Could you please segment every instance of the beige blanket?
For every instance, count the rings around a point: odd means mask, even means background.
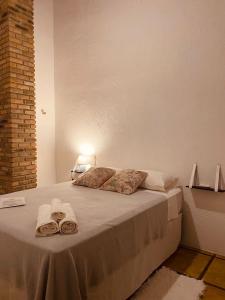
[[[100,285],[105,278],[112,275],[120,267],[138,254],[147,245],[154,239],[162,237],[165,233],[167,225],[167,201],[163,196],[153,195],[143,190],[129,196],[116,193],[90,189],[83,187],[76,187],[69,182],[44,188],[15,193],[14,196],[22,196],[26,198],[27,205],[23,207],[9,208],[0,210],[0,299],[6,299],[5,296],[10,295],[9,299],[24,300],[73,300],[90,299],[89,295],[92,288]],[[52,198],[59,198],[63,201],[71,203],[79,224],[79,232],[74,235],[55,235],[44,239],[35,237],[35,230],[38,207],[42,204],[50,202]],[[102,288],[102,299],[106,299]],[[124,274],[125,277],[131,274]]]

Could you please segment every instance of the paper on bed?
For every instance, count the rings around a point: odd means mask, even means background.
[[[24,197],[0,197],[0,209],[3,208],[7,208],[11,207],[22,206],[26,204],[25,199]]]
[[[155,195],[147,193],[143,190],[128,196],[116,193],[90,189],[83,187],[75,187],[70,182],[47,187],[15,193],[17,196],[26,195],[27,205],[20,210],[0,210],[0,278],[9,282],[11,287],[18,286],[25,294],[24,300],[42,300],[43,298],[48,300],[75,299],[79,300],[87,298],[94,286],[99,286],[104,280],[108,280],[115,272],[142,252],[145,247],[150,244],[152,240],[161,238],[167,230],[168,206],[165,197]],[[34,237],[35,223],[38,208],[41,204],[48,203],[50,199],[59,197],[64,202],[69,201],[79,220],[79,232],[74,235],[56,235],[43,239],[38,239]],[[21,271],[25,274],[21,277]]]

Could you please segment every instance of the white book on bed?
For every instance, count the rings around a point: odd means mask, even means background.
[[[22,206],[26,204],[25,199],[24,197],[0,197],[0,209],[2,208],[6,208],[13,207]]]

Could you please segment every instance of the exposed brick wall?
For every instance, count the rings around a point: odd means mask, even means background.
[[[10,76],[9,55],[8,50],[9,52],[9,41],[8,18],[8,4],[6,0],[2,0],[0,3],[0,193],[4,192],[9,184],[9,174],[11,167],[10,162],[6,155],[10,152],[10,147],[8,141],[8,137],[10,134],[10,130],[9,126],[4,122],[8,122],[10,118],[10,88],[9,90],[10,82]]]
[[[36,149],[35,126],[35,107],[34,84],[34,44],[33,21],[33,0],[0,0],[0,194],[36,187]]]

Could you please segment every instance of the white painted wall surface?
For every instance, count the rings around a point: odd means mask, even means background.
[[[34,13],[35,35],[35,69],[36,91],[36,110],[37,132],[37,148],[38,186],[53,184],[56,180],[55,163],[55,105],[54,82],[54,47],[53,34],[54,30],[53,5],[53,0],[34,0]],[[42,108],[46,114],[41,113]]]
[[[225,171],[225,54],[225,1],[199,0],[180,1],[148,0],[139,1],[133,0],[96,1],[84,0],[54,0],[55,31],[55,76],[56,98],[56,141],[57,181],[63,181],[69,179],[69,170],[73,166],[79,145],[86,142],[93,144],[96,150],[98,163],[109,166],[160,169],[179,176],[183,186],[188,184],[193,162],[198,162],[201,181],[213,184],[216,164],[220,162]],[[225,194],[185,190],[183,243],[189,245],[225,255]]]

